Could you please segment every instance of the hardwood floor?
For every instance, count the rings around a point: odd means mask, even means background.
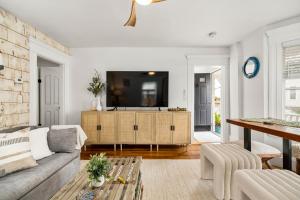
[[[114,151],[113,145],[97,145],[87,146],[86,152],[82,148],[81,156],[81,160],[85,160],[89,159],[90,155],[98,153],[105,152],[107,156],[115,157],[122,156],[141,156],[145,159],[200,159],[200,144],[190,144],[187,148],[182,146],[160,145],[158,153],[156,150],[156,145],[153,145],[153,151],[150,151],[150,145],[123,145],[123,151],[120,151],[120,147],[121,146],[117,145],[117,151]]]

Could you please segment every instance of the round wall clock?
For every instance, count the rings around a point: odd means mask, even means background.
[[[258,74],[260,67],[260,63],[257,57],[249,57],[245,63],[243,67],[243,72],[245,77],[250,79],[254,77]]]

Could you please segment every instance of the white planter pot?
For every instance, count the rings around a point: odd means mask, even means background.
[[[97,180],[92,180],[91,182],[91,186],[94,187],[98,187],[102,186],[105,182],[105,180],[104,176],[102,176]]]
[[[91,110],[97,110],[98,99],[96,98],[94,98],[91,102]]]
[[[96,106],[97,111],[102,111],[101,98],[99,95],[97,98],[97,108]]]

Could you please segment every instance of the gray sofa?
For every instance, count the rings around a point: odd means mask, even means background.
[[[28,169],[16,172],[0,178],[0,200],[12,200],[16,199],[37,200],[45,200],[49,199],[66,184],[73,179],[80,169],[80,151],[76,150],[72,153],[57,153],[53,155],[37,161],[39,165],[35,167]],[[0,131],[0,133],[5,133],[12,132],[25,127],[21,127],[12,129]]]

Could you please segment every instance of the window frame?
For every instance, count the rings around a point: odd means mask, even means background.
[[[284,115],[284,106],[285,96],[284,81],[282,73],[283,73],[284,55],[284,47],[295,45],[300,45],[300,23],[297,23],[270,30],[265,32],[264,37],[264,58],[265,64],[264,75],[265,83],[264,81],[265,99],[264,103],[265,105],[265,117],[277,118],[282,119]]]

